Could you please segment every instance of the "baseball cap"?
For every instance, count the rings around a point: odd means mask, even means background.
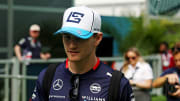
[[[79,7],[72,7],[67,9],[64,13],[63,19],[63,23],[61,29],[60,29],[56,32],[55,33],[55,34],[59,34],[66,33],[71,34],[82,39],[86,39],[90,38],[93,34],[93,33],[97,33],[100,32],[101,26],[101,18],[99,14],[95,11],[92,9],[85,6],[81,6]]]
[[[36,24],[32,24],[34,25],[31,25],[29,30],[32,31],[40,31],[40,26]]]

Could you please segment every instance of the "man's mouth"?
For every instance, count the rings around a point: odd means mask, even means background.
[[[70,55],[75,55],[79,53],[78,51],[68,51],[68,53],[72,54]]]

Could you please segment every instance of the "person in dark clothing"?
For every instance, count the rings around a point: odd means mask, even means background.
[[[50,53],[42,53],[41,50],[41,44],[39,40],[38,39],[40,32],[40,26],[36,24],[34,24],[30,26],[29,33],[30,36],[23,38],[18,42],[19,43],[15,45],[14,50],[17,57],[19,61],[21,61],[33,58],[35,59],[36,58],[49,59],[51,57]]]
[[[176,66],[173,68],[168,69],[162,73],[160,77],[159,77],[155,80],[154,81],[152,85],[153,87],[157,88],[163,86],[167,83],[170,85],[172,85],[175,89],[175,91],[171,92],[173,91],[168,91],[167,96],[167,101],[180,101],[180,79],[179,81],[180,77],[180,51],[178,50],[177,50],[173,53],[175,64]]]

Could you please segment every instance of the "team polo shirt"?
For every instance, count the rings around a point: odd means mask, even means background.
[[[171,68],[164,71],[161,75],[161,77],[166,75],[169,74],[173,73],[177,73],[180,80],[180,69],[179,69],[175,67],[173,68]],[[180,98],[175,97],[171,96],[168,96],[167,99],[167,101],[180,101]]]
[[[28,53],[29,52],[33,53],[32,54],[32,58],[40,58],[41,46],[41,45],[40,41],[36,40],[35,41],[31,38],[33,37],[25,37],[27,38],[22,38],[18,43],[18,44],[22,49],[22,56],[26,56]]]
[[[99,58],[98,61],[94,67],[89,71],[83,74],[80,74],[79,77],[79,92],[78,96],[79,100],[77,101],[108,101],[107,99],[108,95],[108,91],[111,77],[112,77],[112,72],[114,71],[110,67],[99,61]],[[70,99],[69,92],[72,87],[71,81],[70,81],[73,74],[69,71],[68,66],[68,60],[66,60],[66,61],[58,66],[54,75],[54,77],[51,85],[49,97],[49,101],[71,101]],[[123,77],[121,80],[120,87],[120,91],[119,95],[122,98],[117,101],[134,101],[133,96],[132,89],[127,79]],[[42,84],[44,75],[46,71],[46,69],[44,69],[40,74],[38,78],[34,92],[32,96],[32,101],[44,101],[44,92],[42,88]]]

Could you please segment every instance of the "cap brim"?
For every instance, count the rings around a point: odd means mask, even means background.
[[[58,30],[58,31],[54,33],[55,35],[58,34],[64,34],[62,33],[66,34],[65,33],[71,34],[82,39],[86,39],[90,38],[93,34],[93,33],[82,29],[71,27],[62,27],[62,28]]]

